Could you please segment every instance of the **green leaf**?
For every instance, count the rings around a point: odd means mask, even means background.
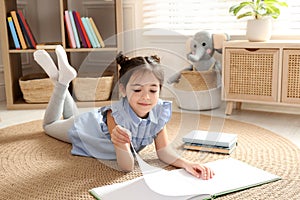
[[[273,0],[265,0],[265,2],[264,0],[265,4],[272,5],[276,5],[276,4],[283,7],[288,7],[288,4],[287,3],[283,1]]]
[[[238,4],[230,7],[229,9],[229,13],[231,13],[239,19],[246,17],[251,16],[257,19],[258,19],[264,16],[269,16],[274,18],[275,20],[279,16],[281,12],[279,7],[287,7],[288,5],[286,2],[277,0],[263,0],[265,1],[259,0],[254,0],[250,1],[245,1]]]
[[[245,2],[241,2],[241,3],[230,7],[229,9],[229,13],[231,13],[235,16],[237,16],[240,11],[245,8],[249,7],[253,9],[253,2],[251,1],[247,1]]]
[[[237,19],[241,19],[241,18],[253,16],[253,12],[247,12],[245,13],[244,13],[240,15],[237,16]]]

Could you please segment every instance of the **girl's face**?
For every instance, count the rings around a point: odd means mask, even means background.
[[[158,100],[160,91],[160,87],[159,80],[154,76],[152,72],[137,72],[132,75],[126,87],[122,92],[124,97],[126,95],[130,105],[133,110],[139,117],[143,118],[148,116],[148,114],[152,108],[156,105]]]

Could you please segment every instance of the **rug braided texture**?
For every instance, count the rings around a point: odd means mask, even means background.
[[[57,140],[46,135],[42,128],[42,121],[39,120],[18,125],[0,129],[0,199],[95,199],[89,194],[88,190],[95,187],[121,182],[141,176],[141,173],[137,164],[133,172],[128,173],[121,172],[116,169],[116,162],[102,162],[93,158],[74,156],[70,154],[71,145]],[[229,155],[183,150],[181,138],[187,131],[198,128],[208,130],[212,121],[219,120],[218,124],[222,124],[221,128],[223,132],[234,133],[238,134],[238,147],[230,156],[234,158],[282,177],[282,180],[244,190],[219,197],[216,199],[235,199],[300,199],[300,150],[292,143],[286,139],[261,127],[229,119],[214,118],[204,115],[187,114],[173,113],[171,121],[167,125],[169,135],[177,152],[187,159],[198,162],[203,163],[228,157]],[[153,145],[150,145],[139,154],[150,164],[170,170],[175,169],[170,166],[166,166],[157,159]]]

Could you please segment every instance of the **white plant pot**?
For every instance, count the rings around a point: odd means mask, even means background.
[[[266,18],[262,19],[256,19],[248,20],[247,23],[247,27],[246,36],[249,41],[256,42],[261,42],[266,41],[270,39],[272,34],[272,22],[271,18]]]

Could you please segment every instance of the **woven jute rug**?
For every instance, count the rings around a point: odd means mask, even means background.
[[[35,121],[6,128],[0,130],[0,199],[94,199],[87,191],[92,188],[114,183],[125,181],[142,175],[137,165],[134,171],[129,173],[120,172],[115,167],[115,162],[102,162],[92,158],[74,156],[70,154],[71,145],[57,140],[48,136],[43,132],[42,125],[42,121]],[[238,147],[230,156],[234,158],[245,162],[262,169],[281,176],[282,180],[219,197],[218,199],[292,199],[300,199],[300,150],[292,143],[286,139],[257,126],[228,119],[214,118],[202,115],[174,113],[168,127],[169,134],[175,148],[184,157],[191,160],[203,163],[228,157],[228,155],[182,150],[181,136],[191,129],[199,128],[207,130],[211,128],[212,124],[221,127],[221,131],[234,133],[238,134]],[[155,154],[153,145],[143,150],[140,154],[146,161],[153,165],[160,166],[172,170],[173,168],[165,165],[158,160]]]

